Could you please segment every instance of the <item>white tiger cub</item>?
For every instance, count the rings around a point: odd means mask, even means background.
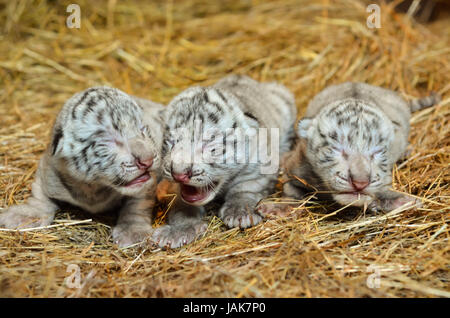
[[[152,214],[158,170],[160,166],[160,152],[163,126],[162,119],[163,106],[144,99],[130,96],[117,89],[106,87],[95,87],[76,94],[66,102],[57,117],[53,127],[51,143],[41,158],[32,189],[32,194],[27,203],[10,207],[0,215],[0,225],[9,228],[18,228],[50,225],[61,203],[68,203],[92,213],[99,213],[119,209],[118,221],[112,232],[113,240],[121,247],[126,246],[142,241],[152,232]]]
[[[248,228],[259,223],[263,218],[255,209],[258,202],[272,191],[277,179],[279,163],[275,157],[290,149],[294,135],[293,125],[296,118],[296,109],[293,95],[283,86],[275,83],[259,83],[245,76],[231,75],[208,87],[191,87],[174,98],[168,105],[163,147],[163,170],[166,177],[179,183],[182,202],[168,214],[168,224],[156,229],[152,239],[162,247],[167,246],[173,248],[189,243],[207,228],[201,217],[204,206],[213,201],[222,203],[218,215],[228,227]],[[250,131],[257,133],[265,128],[269,129],[267,136],[259,137],[257,146],[252,146],[248,135]],[[262,159],[261,150],[266,146],[271,149],[264,149],[271,158],[270,162]],[[270,127],[280,135],[271,135]]]
[[[393,91],[362,83],[346,83],[328,87],[315,96],[308,106],[305,117],[298,124],[299,141],[293,151],[289,153],[283,166],[286,173],[283,179],[284,195],[300,199],[306,194],[315,190],[329,192],[334,200],[343,205],[352,204],[358,206],[368,205],[369,209],[376,211],[390,211],[406,203],[415,204],[414,198],[390,190],[392,183],[392,167],[404,155],[408,144],[409,124],[411,112],[439,103],[439,96],[435,95],[408,103]],[[299,181],[295,176],[303,180],[306,184]]]

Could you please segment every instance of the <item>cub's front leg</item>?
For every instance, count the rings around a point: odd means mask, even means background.
[[[8,208],[5,212],[0,213],[0,227],[11,229],[18,229],[38,227],[50,225],[53,220],[58,207],[55,203],[51,201],[45,193],[42,187],[43,187],[42,181],[40,175],[38,175],[37,179],[32,185],[32,194],[25,204],[12,206]]]
[[[374,212],[386,212],[391,211],[400,207],[408,203],[408,207],[416,207],[416,208],[421,206],[421,202],[414,197],[392,191],[392,190],[387,189],[376,193],[375,199],[369,204],[368,209]]]
[[[262,221],[263,216],[255,209],[259,201],[268,195],[276,180],[274,176],[259,176],[253,179],[244,181],[236,184],[229,189],[225,198],[225,202],[219,211],[219,216],[228,228],[238,227],[244,229],[256,225]]]
[[[142,242],[153,233],[152,223],[153,219],[152,215],[152,211],[155,204],[155,199],[152,197],[144,197],[142,198],[129,198],[119,212],[119,217],[116,225],[113,229],[112,234],[113,241],[121,247],[125,247]]]
[[[166,224],[156,229],[155,230],[152,236],[152,241],[160,247],[163,248],[177,248],[190,243],[207,230],[207,223],[203,222],[204,209],[203,207],[193,206],[187,204],[181,201],[180,196],[178,195],[175,203],[168,215]]]

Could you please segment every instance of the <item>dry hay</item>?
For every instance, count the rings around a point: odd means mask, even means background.
[[[356,0],[324,1],[174,1],[117,1],[99,2],[78,1],[82,14],[81,29],[69,29],[65,25],[67,2],[1,0],[0,5],[0,119],[0,207],[22,202],[28,196],[38,161],[49,139],[50,125],[64,101],[74,93],[92,85],[105,84],[166,104],[176,93],[191,85],[207,85],[229,73],[247,74],[258,80],[278,80],[293,90],[301,114],[310,98],[327,85],[348,80],[361,81],[395,89],[408,98],[423,96],[432,90],[440,92],[444,100],[436,107],[413,115],[411,138],[413,149],[410,158],[394,168],[394,188],[423,198],[424,207],[417,210],[398,210],[382,215],[343,212],[335,213],[336,207],[323,214],[318,203],[313,201],[284,218],[271,217],[260,225],[245,231],[226,230],[218,218],[210,218],[209,230],[199,241],[180,249],[165,251],[142,248],[119,249],[110,242],[111,218],[96,218],[90,222],[91,215],[65,211],[57,216],[56,226],[47,229],[17,233],[0,231],[0,296],[28,296],[35,297],[60,296],[103,297],[107,296],[222,297],[260,296],[267,297],[446,297],[450,295],[449,252],[450,188],[450,98],[449,85],[450,25],[447,12],[429,26],[419,25],[405,15],[395,13],[390,6],[382,5],[381,29],[375,30],[366,28],[366,3]],[[81,289],[70,288],[64,282],[70,264],[79,265],[81,272]],[[378,274],[380,287],[370,288],[367,283]]]

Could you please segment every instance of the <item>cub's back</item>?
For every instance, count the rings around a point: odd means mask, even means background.
[[[297,114],[294,96],[287,88],[280,84],[276,83],[260,83],[246,76],[238,75],[230,75],[217,83],[212,87],[226,90],[237,96],[241,102],[241,106],[242,110],[246,116],[255,118],[261,128],[280,128],[280,137],[283,145],[286,139],[292,137],[294,133],[293,129]]]

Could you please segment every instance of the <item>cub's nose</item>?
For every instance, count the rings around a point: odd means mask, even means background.
[[[189,170],[188,172],[179,174],[175,173],[172,170],[172,176],[176,182],[185,183],[189,182],[192,175],[192,172]]]
[[[356,191],[360,191],[364,189],[369,185],[369,181],[367,180],[357,180],[351,179],[351,182]]]
[[[147,169],[152,166],[153,162],[153,158],[151,157],[147,158],[144,159],[142,158],[137,158],[135,159],[135,163],[138,168],[142,170]]]

